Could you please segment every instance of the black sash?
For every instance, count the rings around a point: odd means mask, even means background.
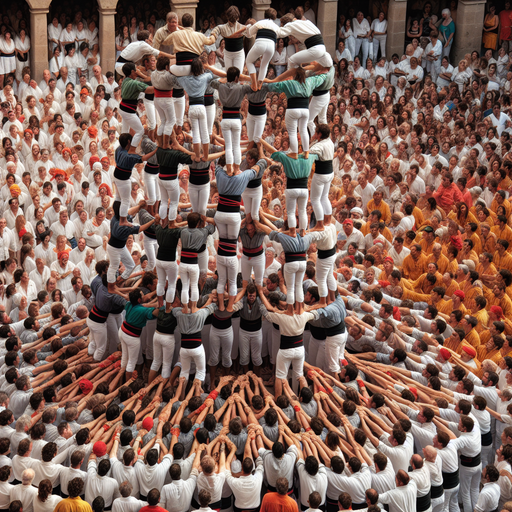
[[[190,106],[195,105],[203,105],[203,107],[205,103],[204,99],[204,95],[203,97],[189,97],[189,104]]]
[[[444,492],[443,484],[439,486],[431,486],[431,492],[430,490],[431,495],[431,499],[435,499],[440,497],[443,496]]]
[[[416,502],[416,511],[419,512],[423,512],[429,509],[431,505],[431,495],[430,490],[426,495],[421,497],[417,497]]]
[[[284,350],[287,349],[297,348],[303,346],[303,334],[298,335],[294,336],[289,336],[281,335],[280,344],[280,349]]]
[[[287,107],[290,109],[308,109],[309,107],[309,98],[297,97],[291,97],[293,98],[288,98],[287,103]]]
[[[277,43],[277,37],[276,32],[270,29],[266,29],[262,28],[264,29],[259,29],[257,32],[256,39],[263,39],[263,38],[272,40],[275,43]]]
[[[196,348],[202,345],[201,330],[200,332],[187,334],[181,333],[181,348],[190,349]],[[210,508],[212,508],[211,506],[210,504]]]
[[[191,65],[191,64],[194,59],[199,57],[200,56],[192,52],[176,52],[176,64],[179,65]]]
[[[237,255],[237,239],[219,238],[218,251],[218,256],[234,257],[238,256]]]
[[[474,467],[478,466],[481,462],[481,454],[476,455],[478,456],[473,457],[469,457],[461,455],[460,457],[461,465],[467,467]]]
[[[89,315],[89,319],[94,322],[102,324],[106,322],[109,314],[109,312],[105,312],[100,309],[95,305],[92,309]]]
[[[225,43],[225,50],[231,52],[237,52],[241,50],[243,50],[243,37],[238,37],[240,38],[226,38],[224,39]]]
[[[460,481],[459,480],[459,472],[458,468],[456,472],[450,473],[442,472],[443,480],[443,487],[446,491],[447,490],[454,488],[459,485]]]
[[[318,249],[318,258],[321,259],[326,259],[336,254],[336,247],[331,248],[333,249],[323,250]]]
[[[240,213],[241,198],[242,200],[241,195],[231,195],[219,194],[219,198],[218,202],[217,211],[232,213]]]
[[[318,174],[326,175],[331,174],[333,173],[333,169],[332,160],[328,160],[324,161],[317,160],[315,163],[315,173]]]
[[[140,337],[142,330],[142,328],[133,326],[126,321],[124,321],[121,327],[121,330],[126,334],[133,337]]]
[[[299,261],[306,261],[306,253],[304,252],[299,252],[295,253],[285,253],[285,262],[287,263]]]
[[[259,331],[262,327],[262,321],[261,317],[257,319],[253,320],[248,320],[241,316],[240,317],[240,329],[241,329],[248,332],[255,332]]]
[[[307,49],[308,49],[317,45],[324,45],[324,43],[323,38],[321,34],[317,34],[308,38],[304,41],[304,43]]]

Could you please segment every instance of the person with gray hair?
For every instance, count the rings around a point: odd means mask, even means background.
[[[131,495],[133,490],[132,484],[128,481],[125,481],[120,484],[119,489],[121,496],[115,499],[112,504],[112,512],[137,512],[143,507],[147,506],[147,502],[138,499]]]
[[[30,468],[23,470],[21,485],[14,485],[11,490],[10,499],[11,502],[17,500],[21,501],[24,512],[33,512],[33,502],[38,493],[38,489],[32,485],[35,474],[34,470]]]

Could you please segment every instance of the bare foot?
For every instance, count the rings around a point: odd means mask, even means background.
[[[186,304],[184,304],[182,308],[182,312],[185,314],[188,314],[189,312],[188,305]]]
[[[108,292],[112,294],[115,293],[116,293],[116,284],[114,283],[108,283]]]
[[[324,231],[324,226],[317,223],[314,228],[310,230],[310,232],[317,231]]]
[[[289,157],[293,159],[298,160],[298,154],[296,153],[289,153],[288,156]]]
[[[133,227],[133,224],[129,223],[126,219],[121,218],[119,222],[119,224],[120,226]]]

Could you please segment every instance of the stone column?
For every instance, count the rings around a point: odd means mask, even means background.
[[[194,19],[194,27],[196,22],[196,9],[199,1],[193,0],[170,0],[170,5],[172,11],[177,13],[180,21],[183,14],[188,13],[192,15]]]
[[[400,56],[402,56],[404,52],[406,29],[406,22],[407,0],[390,0],[389,5],[387,18],[388,22],[386,49],[386,57],[388,61],[391,57],[395,52]]]
[[[108,71],[114,72],[115,68],[116,57],[115,34],[116,34],[115,19],[117,0],[98,0],[99,20],[99,28],[100,64],[104,75]]]
[[[264,19],[264,14],[265,10],[271,7],[271,1],[269,0],[253,0],[252,3],[252,17],[257,21]]]
[[[51,0],[28,0],[30,11],[30,37],[31,41],[30,58],[30,63],[32,76],[38,81],[42,78],[43,71],[48,68],[48,42],[47,25],[48,25],[47,16]]]
[[[317,18],[317,25],[322,34],[327,51],[333,56],[335,56],[336,46],[336,41],[338,1],[336,0],[319,0]]]
[[[457,63],[464,58],[466,53],[470,53],[474,50],[479,51],[481,44],[486,0],[459,0],[457,11],[457,20],[453,46],[451,52],[451,62]]]

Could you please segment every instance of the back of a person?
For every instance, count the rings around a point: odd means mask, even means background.
[[[282,495],[276,492],[272,492],[265,495],[262,501],[260,512],[298,512],[298,507],[296,501],[287,495]]]

